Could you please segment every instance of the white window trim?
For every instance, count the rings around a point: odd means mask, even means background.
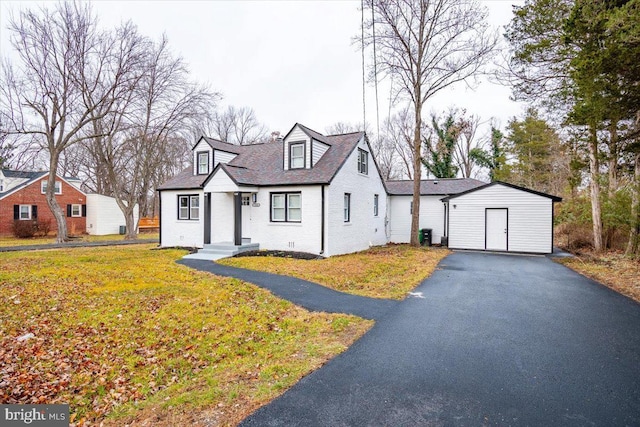
[[[32,218],[32,205],[19,205],[19,220],[31,220]],[[26,207],[27,209],[28,217],[23,218],[22,214],[23,212],[23,207]]]
[[[61,195],[62,193],[62,185],[61,181],[56,180],[54,184],[55,188],[55,190],[54,194],[57,195]],[[44,194],[46,193],[46,188],[48,184],[48,180],[43,180],[45,181],[41,181],[41,193]]]
[[[72,204],[71,207],[71,217],[82,217],[82,205],[80,204]],[[78,210],[77,215],[74,211],[74,210],[77,206]]]

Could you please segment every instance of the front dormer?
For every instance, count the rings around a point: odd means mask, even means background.
[[[205,137],[201,137],[197,144],[193,148],[193,175],[209,175],[219,163],[227,163],[234,159],[238,154],[239,150],[239,146]]]
[[[311,130],[300,124],[296,124],[283,139],[283,164],[284,170],[311,169],[321,159],[324,154],[331,146],[324,141],[325,137],[317,132]]]

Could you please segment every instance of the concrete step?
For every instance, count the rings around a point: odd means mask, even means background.
[[[242,245],[236,246],[231,243],[222,242],[224,243],[207,244],[196,253],[187,255],[182,258],[188,259],[215,260],[230,257],[242,252],[255,250],[259,250],[259,243],[246,243]]]

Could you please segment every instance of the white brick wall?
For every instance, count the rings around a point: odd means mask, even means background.
[[[411,218],[410,207],[412,196],[391,196],[390,207],[390,241],[396,243],[408,243],[410,239]],[[441,243],[441,238],[444,234],[444,205],[440,199],[446,196],[421,196],[419,228],[432,228],[432,243]]]
[[[204,200],[202,191],[194,190],[177,190],[175,191],[162,191],[161,193],[161,246],[166,247],[180,246],[185,247],[197,247],[201,248],[203,245],[203,236],[204,224],[202,219],[204,215]],[[200,220],[178,220],[178,195],[194,195],[196,194],[200,196]]]
[[[357,146],[369,152],[369,175],[360,174],[357,169],[358,148],[353,151],[332,182],[327,188],[327,204],[328,210],[326,256],[330,256],[364,250],[373,245],[382,245],[387,243],[387,238],[385,232],[385,216],[387,212],[387,199],[384,187],[375,167],[370,149],[363,138]],[[349,223],[343,221],[344,193],[351,193],[351,219]],[[374,218],[374,194],[379,194],[379,214]]]

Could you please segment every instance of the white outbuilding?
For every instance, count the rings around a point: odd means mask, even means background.
[[[553,249],[553,235],[554,203],[562,201],[559,197],[498,181],[454,195],[441,199],[445,204],[445,225],[449,248],[462,249],[496,251],[530,253],[551,253]]]

